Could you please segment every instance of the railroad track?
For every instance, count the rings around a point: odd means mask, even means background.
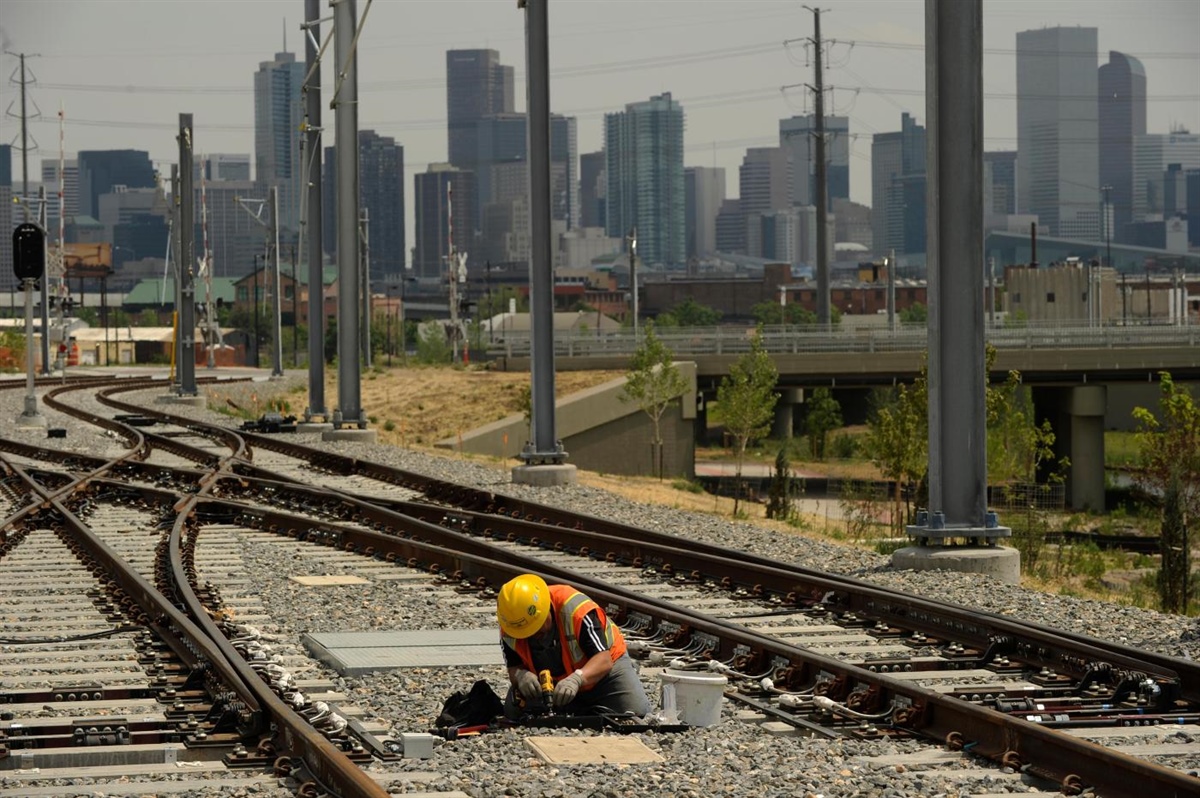
[[[1096,743],[1097,739],[1128,743],[1154,727],[1192,728],[1200,718],[1200,672],[1196,664],[891,591],[847,579],[667,536],[521,501],[301,445],[295,440],[230,431],[122,401],[121,395],[145,385],[86,385],[116,412],[155,420],[152,433],[48,397],[47,404],[104,427],[134,454],[106,463],[76,455],[64,463],[50,451],[6,441],[10,474],[30,477],[85,506],[89,527],[145,583],[152,579],[175,600],[196,598],[195,622],[231,671],[226,680],[254,682],[256,705],[328,685],[299,683],[306,658],[295,645],[277,656],[300,671],[247,668],[246,624],[227,619],[254,617],[253,600],[237,585],[237,558],[229,552],[243,541],[274,536],[295,547],[324,546],[361,562],[433,574],[439,587],[489,601],[493,588],[516,573],[530,570],[578,585],[607,606],[647,657],[646,664],[712,670],[729,676],[735,700],[810,734],[933,740],[1075,792],[1095,787],[1103,795],[1191,795],[1200,784],[1193,775]],[[371,755],[387,760],[387,743],[361,722],[314,733],[345,755],[326,762],[312,750],[287,751],[275,764],[306,763],[319,785],[349,779]],[[130,508],[140,513],[143,542],[129,551],[117,545],[136,539],[125,529]],[[341,785],[343,795],[374,794],[375,780]],[[1161,744],[1145,748],[1153,756],[1200,755],[1200,748],[1165,753]],[[226,683],[206,698],[216,705],[231,687]],[[182,656],[177,672],[197,666]],[[254,735],[239,729],[237,746]]]

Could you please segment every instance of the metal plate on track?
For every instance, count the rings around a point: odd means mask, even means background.
[[[400,668],[458,666],[503,665],[498,631],[493,629],[452,630],[310,633],[302,634],[302,643],[311,654],[343,675],[354,676]]]

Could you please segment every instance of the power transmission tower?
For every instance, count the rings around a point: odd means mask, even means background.
[[[807,6],[803,7],[812,12],[814,19],[814,35],[807,40],[813,45],[815,57],[814,84],[811,88],[814,94],[815,138],[815,186],[817,262],[817,314],[820,325],[831,324],[831,309],[830,267],[828,257],[827,224],[828,192],[825,129],[823,70],[824,54],[820,23],[821,19],[821,9]]]

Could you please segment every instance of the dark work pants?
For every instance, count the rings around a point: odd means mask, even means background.
[[[599,713],[616,714],[631,713],[638,716],[646,716],[650,711],[650,704],[636,671],[627,653],[614,662],[611,671],[590,690],[582,690],[570,704],[555,711],[564,714],[586,715]],[[515,721],[526,711],[517,705],[511,683],[504,702],[505,717]],[[541,711],[545,709],[539,700],[532,709]]]

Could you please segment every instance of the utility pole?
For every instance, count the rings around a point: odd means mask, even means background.
[[[52,373],[50,358],[50,335],[48,298],[50,295],[48,289],[49,276],[48,270],[44,270],[40,279],[41,287],[41,315],[42,335],[41,339],[42,361],[42,375],[48,375]],[[44,185],[39,188],[38,201],[38,224],[44,235],[47,225],[47,200]]]
[[[450,327],[450,337],[452,345],[452,362],[458,362],[458,313],[457,290],[457,253],[454,246],[453,233],[453,197],[452,183],[448,175],[446,189],[447,225],[447,270],[449,313],[451,322]]]
[[[271,377],[282,377],[282,333],[281,329],[282,313],[280,256],[279,233],[279,211],[278,186],[272,186],[270,190],[271,216],[270,232],[272,241],[273,257],[272,269],[274,292],[273,302],[274,324],[274,337],[272,350],[273,358],[273,365]]]
[[[814,14],[814,35],[810,40],[814,47],[815,59],[814,81],[815,149],[815,185],[817,264],[817,314],[819,323],[828,326],[831,322],[831,304],[830,267],[828,257],[827,209],[828,193],[825,129],[823,67],[824,55],[820,23],[821,9],[803,6]]]
[[[888,324],[889,330],[894,332],[896,315],[895,284],[896,274],[895,276],[896,262],[895,251],[892,249],[887,260],[887,304]]]
[[[363,325],[362,334],[363,338],[362,345],[364,364],[367,369],[372,367],[371,316],[371,295],[369,231],[369,208],[363,207],[360,211],[359,231],[362,239],[360,250],[362,289],[362,311]]]
[[[635,349],[639,341],[639,303],[636,267],[638,238],[636,224],[631,230],[628,237],[628,248],[630,268],[630,280],[634,345]]]
[[[293,356],[293,367],[298,369],[298,288],[299,284],[297,278],[297,246],[291,245],[291,281],[293,297],[292,302],[293,323],[292,328]]]
[[[321,118],[321,71],[318,57],[320,32],[319,23],[321,0],[305,0],[305,47],[307,72],[303,90],[305,113],[303,145],[307,202],[305,218],[308,262],[308,380],[309,402],[304,414],[305,422],[319,416],[323,421],[328,418],[324,392],[324,348],[325,320],[323,286],[323,237]]]
[[[195,329],[194,244],[193,149],[193,115],[180,113],[179,118],[179,147],[180,225],[179,229],[180,257],[178,262],[181,304],[177,305],[179,356],[177,363],[180,396],[196,396],[194,334]]]

